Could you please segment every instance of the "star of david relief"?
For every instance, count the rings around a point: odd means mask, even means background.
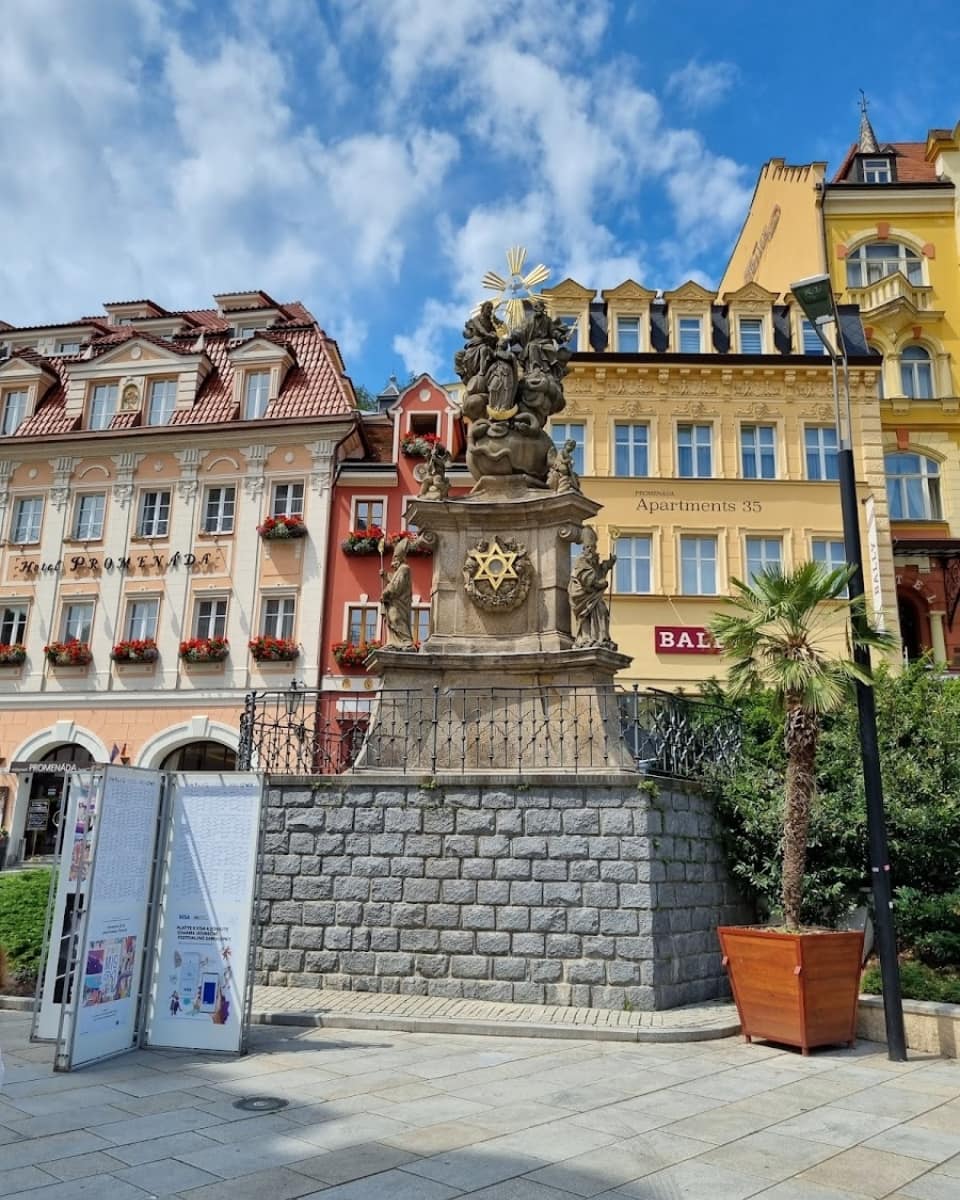
[[[463,568],[464,586],[468,596],[476,606],[486,611],[513,611],[525,601],[533,579],[533,568],[525,547],[516,541],[498,536],[480,541],[467,553]]]

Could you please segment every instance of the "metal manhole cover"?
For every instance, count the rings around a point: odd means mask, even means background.
[[[240,1099],[234,1103],[234,1107],[243,1111],[266,1112],[276,1111],[287,1106],[289,1102],[285,1099],[267,1096],[254,1096]]]

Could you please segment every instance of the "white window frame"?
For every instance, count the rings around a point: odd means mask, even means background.
[[[719,538],[716,534],[698,533],[680,534],[678,548],[679,580],[679,594],[684,595],[718,595],[718,581],[720,570],[720,549]],[[688,591],[684,585],[684,548],[686,543],[697,543],[693,564],[696,570],[696,589]],[[702,554],[702,543],[712,543],[713,551],[712,561],[713,577],[713,590],[704,589],[703,584],[704,567],[711,562],[710,556]]]
[[[12,645],[25,644],[30,605],[29,601],[20,602],[11,600],[4,600],[0,605],[0,644]]]
[[[204,492],[201,520],[201,531],[206,534],[215,534],[226,535],[235,532],[237,489],[236,484],[220,483],[207,485]],[[214,505],[213,493],[220,493]],[[227,492],[232,492],[232,496],[227,497]],[[211,511],[214,517],[211,522]],[[226,511],[229,506],[229,515]]]
[[[103,536],[106,510],[106,492],[94,492],[77,494],[74,503],[72,530],[72,539],[79,541],[88,542],[101,540]],[[82,527],[81,522],[84,508],[87,502],[100,500],[98,523],[86,530]]]
[[[431,609],[429,604],[417,604],[412,606],[412,635],[415,641],[422,645],[429,637],[431,632],[430,625],[430,619]],[[426,631],[424,635],[421,627],[425,623]],[[423,617],[427,618],[424,623]]]
[[[893,182],[891,163],[889,157],[875,157],[862,159],[862,177],[864,183],[875,184],[884,184]]]
[[[566,440],[575,440],[576,447],[573,453],[573,468],[577,475],[581,476],[585,475],[586,453],[586,442],[587,430],[586,423],[582,421],[552,422],[549,433],[558,451],[563,449]],[[580,437],[576,435],[572,430],[580,430]]]
[[[571,333],[564,344],[571,353],[576,353],[580,351],[581,329],[581,318],[579,314],[567,312],[562,312],[557,314],[557,320],[570,329]]]
[[[811,561],[822,564],[830,571],[847,566],[845,546],[842,536],[812,535],[810,545]],[[848,596],[848,589],[844,588],[842,595]],[[835,554],[833,550],[839,547],[839,555]],[[823,548],[818,556],[818,546]]]
[[[351,521],[350,530],[358,531],[375,527],[385,531],[387,527],[388,499],[384,496],[354,496],[351,501]],[[369,521],[363,526],[359,525],[359,508],[360,504],[381,504],[382,522]]]
[[[380,628],[380,610],[378,604],[361,601],[345,605],[344,616],[344,639],[354,644],[358,644],[378,640]],[[361,635],[354,640],[352,627],[353,623],[352,612],[361,612]],[[373,613],[372,638],[364,636],[363,631],[369,627],[368,614]]]
[[[615,541],[613,549],[617,559],[614,568],[614,592],[623,595],[651,595],[654,589],[654,572],[653,567],[654,539],[651,533],[634,532],[626,534],[621,534]],[[646,573],[646,587],[637,586],[638,569],[642,571],[644,562]],[[635,553],[638,543],[646,543],[646,553]],[[623,586],[625,582],[630,586]]]
[[[836,482],[839,478],[839,441],[835,426],[808,424],[803,427],[804,473],[806,480],[821,482]],[[818,435],[816,447],[812,449],[816,453],[819,473],[811,473],[810,468],[810,457],[811,449],[808,444],[808,434],[815,431]],[[826,447],[823,434],[828,431],[832,431],[835,439],[835,447]],[[831,453],[834,457],[834,474],[830,474],[828,468],[828,457]]]
[[[297,628],[297,593],[280,593],[261,596],[259,636],[295,640]]]
[[[95,615],[96,604],[95,600],[77,599],[63,599],[61,608],[60,621],[60,641],[67,642],[73,639],[81,643],[89,644],[92,638],[93,626]],[[76,626],[71,617],[74,610],[85,609],[89,610],[89,617],[87,623],[86,636],[80,637],[75,632],[71,632],[71,625]]]
[[[766,339],[765,322],[762,317],[754,316],[740,316],[737,320],[737,329],[739,350],[741,354],[756,354],[761,355],[766,352]],[[757,326],[756,332],[759,342],[759,349],[747,349],[744,344],[744,324]],[[755,331],[751,330],[751,334]]]
[[[900,521],[943,521],[940,464],[937,460],[918,451],[889,451],[884,457],[884,463],[890,519]],[[911,491],[908,484],[909,480],[919,480],[923,511],[920,515],[910,512]],[[917,458],[919,467],[917,471],[893,473],[891,459]],[[895,515],[894,509],[899,508],[900,512]]]
[[[827,350],[817,331],[816,325],[806,317],[800,316],[799,324],[800,353],[805,356],[823,356],[827,354]]]
[[[270,516],[274,517],[285,516],[298,516],[303,517],[306,490],[304,480],[282,480],[272,484]],[[286,499],[283,505],[279,504],[279,489],[287,489]],[[299,498],[292,496],[292,491],[299,488],[300,492]]]
[[[11,388],[3,392],[3,405],[2,418],[0,418],[0,436],[8,437],[13,436],[26,418],[29,401],[29,390],[21,388]],[[14,408],[15,398],[17,402]]]
[[[898,240],[880,241],[866,241],[847,254],[846,261],[847,288],[860,288],[867,287],[899,271],[912,286],[923,286],[925,282],[923,256],[917,251]],[[888,253],[869,256],[868,250],[876,246]],[[854,283],[851,278],[852,273],[859,273],[860,282]]]
[[[757,533],[752,533],[744,537],[744,568],[747,582],[752,586],[759,572],[764,569],[774,565],[782,569],[784,561],[784,541],[782,535]],[[777,547],[775,556],[769,554],[771,543]]]
[[[402,509],[401,524],[403,529],[413,534],[420,532],[417,525],[409,520],[407,514],[408,508],[411,503],[418,498],[416,495],[409,495],[402,498]]]
[[[613,433],[613,476],[620,478],[648,478],[650,474],[651,440],[650,422],[615,421]],[[620,450],[625,451],[630,470],[622,473],[619,468]],[[642,457],[644,470],[640,471],[636,470],[638,452]],[[620,436],[622,431],[626,433],[622,441]],[[637,437],[638,431],[642,431],[642,438]]]
[[[138,537],[152,539],[169,537],[169,533],[172,504],[172,490],[167,488],[141,489],[138,500],[137,519],[136,529]],[[146,523],[146,500],[148,496],[158,497],[155,514],[149,532]],[[166,496],[166,518],[161,518],[161,513],[164,507],[163,502],[158,498]],[[163,529],[158,529],[162,523]]]
[[[159,626],[160,596],[138,594],[127,598],[124,624],[125,640],[156,640]],[[152,617],[145,625],[143,615],[137,613],[138,607],[146,608],[152,606]],[[135,619],[137,620],[137,629],[133,628]],[[144,632],[144,627],[150,631]]]
[[[58,356],[71,356],[79,353],[82,343],[79,341],[69,340],[71,341],[59,341],[56,343],[55,354]]]
[[[740,425],[740,459],[741,477],[745,480],[763,480],[776,479],[778,475],[777,445],[778,441],[778,433],[776,424],[754,422],[747,422]],[[772,434],[772,443],[769,447],[760,444],[760,431],[770,430]],[[756,474],[749,474],[747,468],[747,458],[748,452],[753,455]],[[764,473],[764,456],[772,458],[772,473]],[[748,438],[752,434],[754,443],[748,446]]]
[[[194,596],[193,622],[192,620],[193,638],[206,639],[226,637],[229,614],[229,596],[222,595]],[[205,615],[201,611],[205,605],[213,606],[211,612]],[[222,626],[222,632],[217,632],[217,625]],[[222,605],[222,613],[219,611]]]
[[[924,346],[913,343],[900,350],[900,368],[901,390],[904,395],[915,400],[927,400],[936,398],[934,360],[929,350]],[[920,352],[924,357],[907,357],[909,351]]]
[[[704,343],[704,319],[702,315],[688,314],[679,314],[676,319],[677,339],[677,353],[686,354],[696,354],[703,353]],[[697,343],[696,348],[692,349],[684,346],[684,336],[692,334],[693,330],[684,326],[696,325],[696,331]]]
[[[643,353],[643,322],[640,316],[629,314],[621,314],[616,316],[616,351],[626,353]],[[623,334],[625,326],[631,326],[630,333],[636,332],[636,347],[628,347],[623,345]]]
[[[246,372],[244,382],[244,403],[243,408],[244,420],[253,420],[262,419],[270,402],[271,370],[256,370],[252,369]],[[261,381],[265,381],[261,388]]]
[[[94,383],[90,389],[88,426],[90,430],[101,431],[109,429],[112,422],[118,411],[119,405],[119,384],[115,381],[108,382]],[[113,406],[101,409],[100,402],[100,392],[111,402]]]
[[[680,422],[676,426],[676,464],[677,478],[715,478],[714,447],[714,427],[712,423]],[[692,471],[688,474],[683,473],[681,466],[681,450],[688,448],[681,446],[681,431],[690,429],[690,447]],[[700,452],[704,447],[698,434],[706,429],[708,435],[706,447],[709,458],[709,470],[701,473],[699,459]]]
[[[158,379],[151,381],[147,409],[147,426],[159,426],[168,425],[176,409],[177,381],[170,379]],[[164,395],[164,405],[158,414],[156,409],[158,392],[161,388]],[[165,394],[169,391],[169,395]]]
[[[15,499],[12,507],[10,531],[10,542],[14,545],[28,545],[37,544],[41,541],[44,512],[44,496],[21,496]],[[32,514],[28,527],[21,531],[19,528],[24,508],[27,504],[38,507],[30,509]],[[22,532],[27,536],[18,536]]]

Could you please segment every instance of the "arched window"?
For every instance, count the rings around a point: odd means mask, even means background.
[[[888,500],[891,520],[942,520],[940,493],[939,466],[936,461],[916,453],[893,453],[885,456]]]
[[[231,748],[213,741],[195,741],[181,746],[168,753],[162,761],[158,769],[166,771],[232,771],[236,769],[236,752]]]
[[[934,396],[932,363],[929,353],[924,347],[913,345],[905,347],[900,356],[901,366],[901,384],[904,395],[914,399],[930,399]]]
[[[899,271],[906,277],[911,284],[923,285],[922,260],[916,252],[897,242],[888,241],[864,244],[847,256],[847,286],[853,288],[865,287]]]

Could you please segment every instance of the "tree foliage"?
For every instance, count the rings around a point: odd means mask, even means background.
[[[17,973],[35,974],[39,966],[51,873],[48,868],[29,871],[5,873],[0,879],[0,946],[11,968]]]

